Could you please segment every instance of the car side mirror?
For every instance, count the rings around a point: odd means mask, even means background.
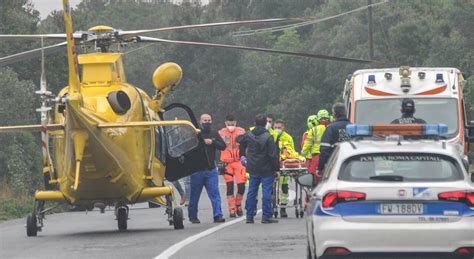
[[[304,187],[311,188],[315,187],[314,180],[314,175],[310,173],[308,174],[307,174],[300,176],[296,178],[296,182],[300,185]]]

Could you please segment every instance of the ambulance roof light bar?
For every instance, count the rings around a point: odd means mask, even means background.
[[[448,130],[448,126],[445,124],[376,124],[372,125],[356,124],[350,124],[346,126],[346,133],[354,137],[386,136],[393,135],[428,137],[439,137],[447,134]]]

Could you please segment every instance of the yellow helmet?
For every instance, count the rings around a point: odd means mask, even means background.
[[[307,119],[307,123],[308,129],[310,129],[317,125],[317,121],[318,119],[317,115],[310,115]]]
[[[318,121],[324,118],[329,120],[331,116],[330,115],[328,111],[324,109],[322,109],[318,111],[317,115],[317,119]]]

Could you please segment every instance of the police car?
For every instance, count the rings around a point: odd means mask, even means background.
[[[391,258],[407,257],[412,258],[474,258],[474,175],[468,173],[468,166],[461,157],[455,146],[439,139],[439,135],[447,132],[447,125],[373,125],[347,125],[346,132],[360,139],[338,144],[324,170],[321,183],[312,191],[312,198],[306,211],[308,258],[346,257],[353,258],[383,258],[387,256]],[[300,184],[308,186],[312,183],[312,174],[297,178]],[[399,135],[421,135],[432,139],[412,139]],[[366,137],[385,134],[383,140]]]

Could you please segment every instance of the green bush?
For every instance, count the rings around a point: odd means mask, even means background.
[[[27,214],[32,212],[34,204],[32,200],[27,198],[20,198],[22,199],[1,200],[0,203],[0,221],[2,221],[10,219],[19,218],[26,216]]]

